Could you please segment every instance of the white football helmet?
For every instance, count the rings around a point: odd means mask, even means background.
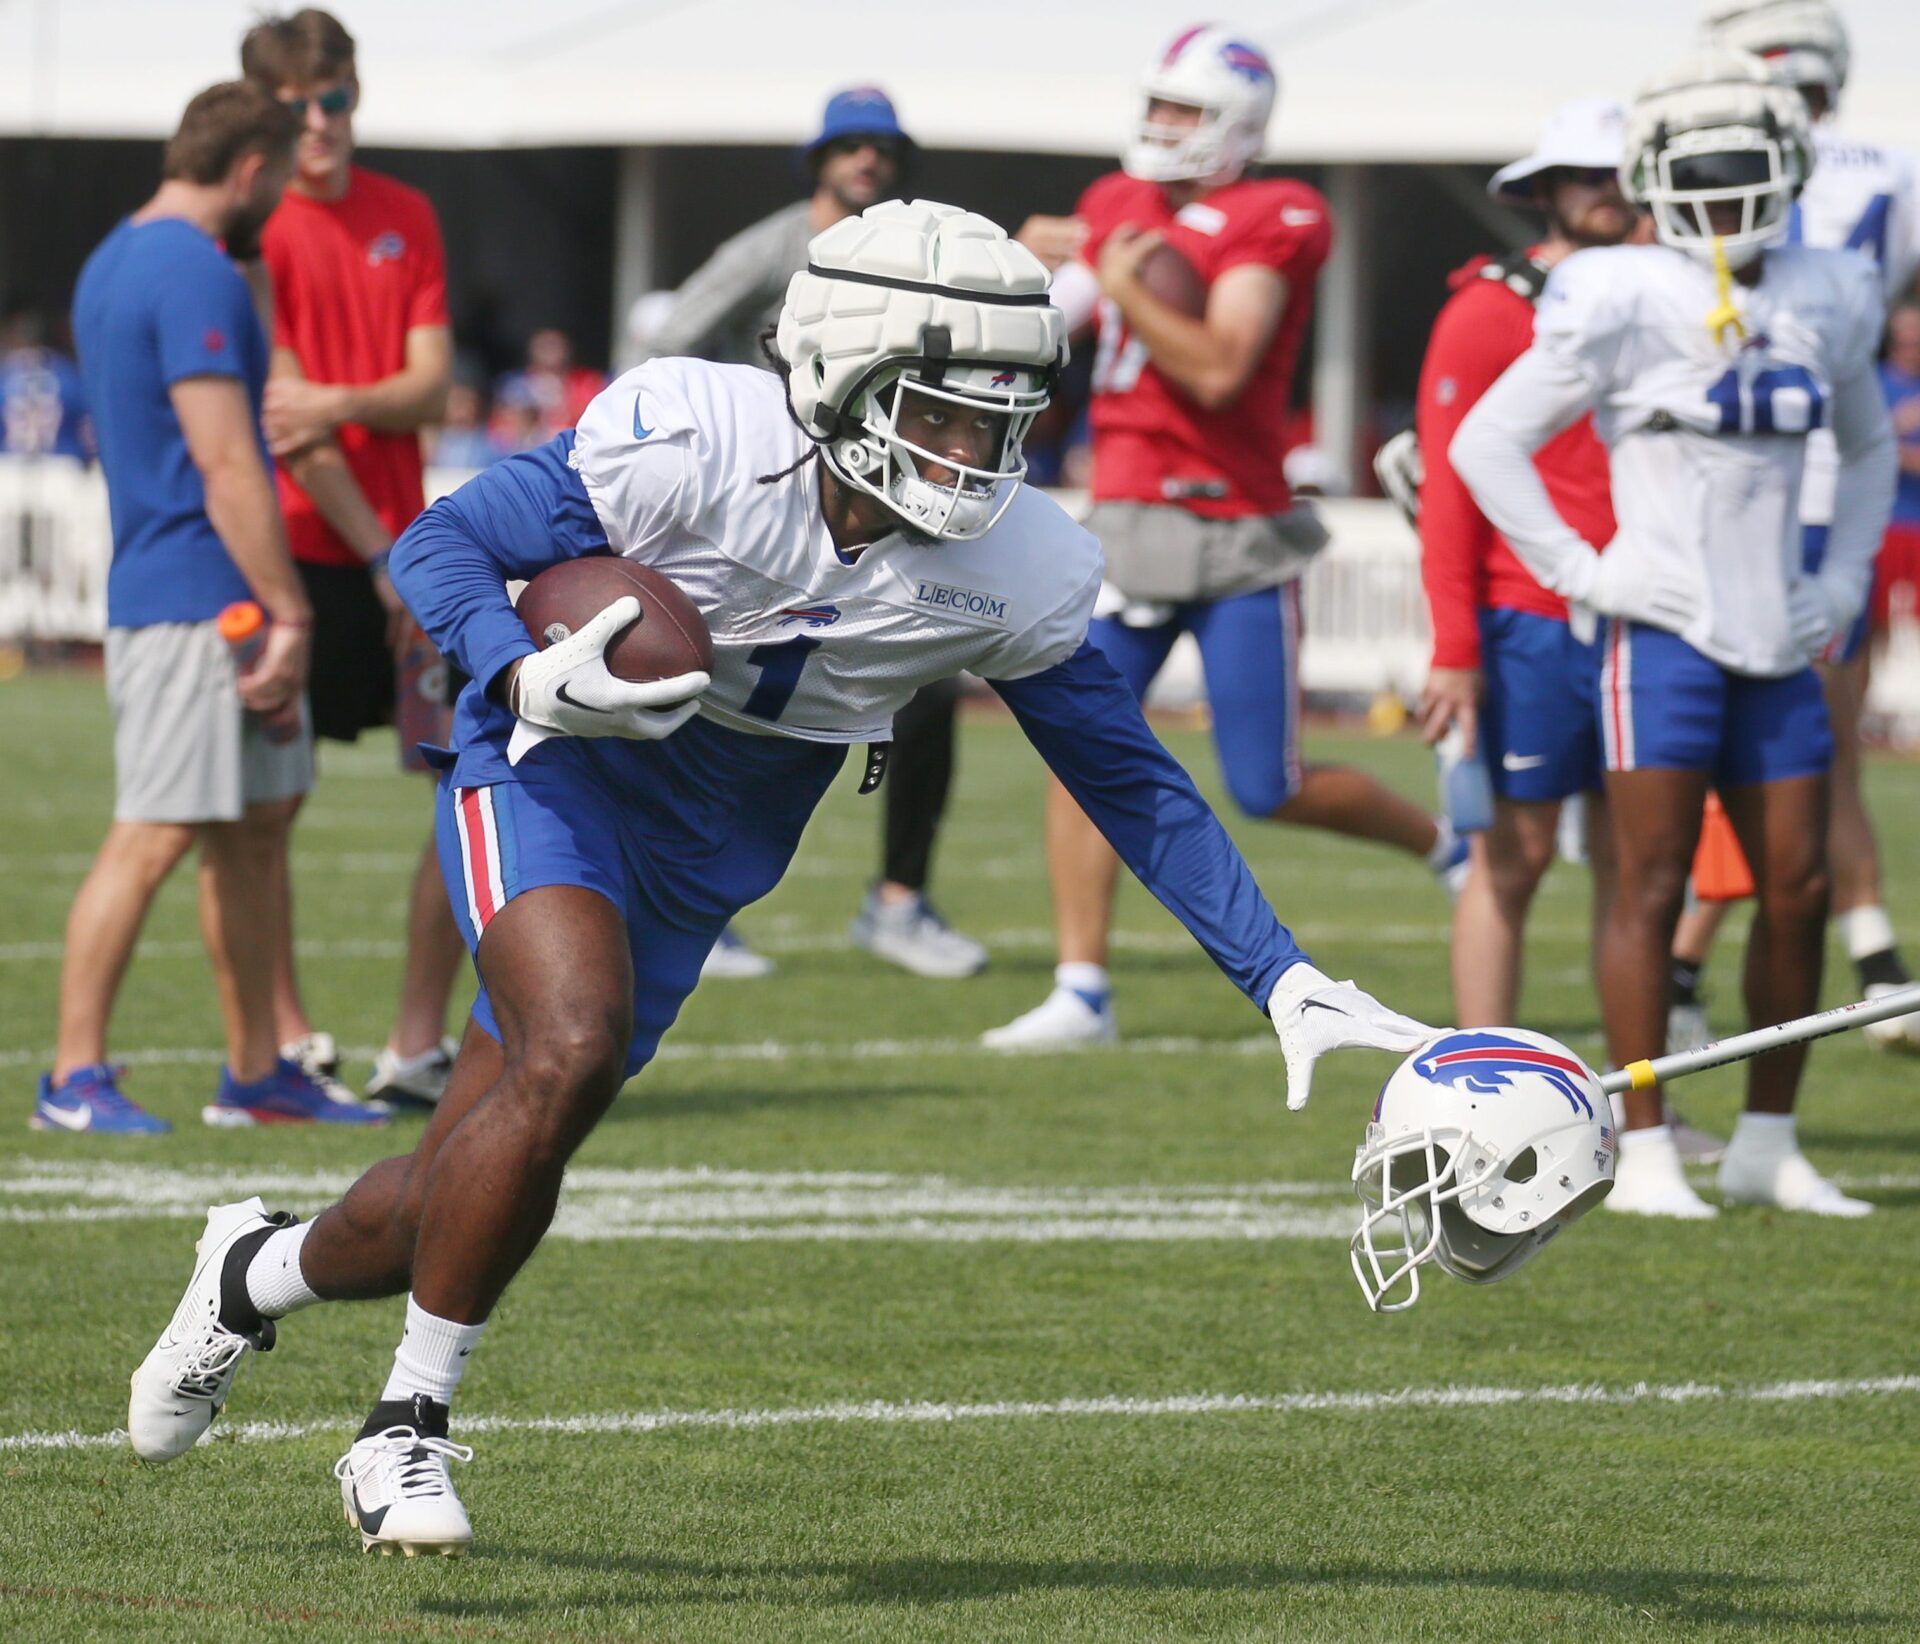
[[[1629,112],[1621,182],[1628,199],[1650,208],[1658,241],[1711,264],[1719,251],[1732,269],[1745,266],[1785,232],[1791,206],[1811,171],[1810,131],[1805,101],[1749,53],[1717,49],[1702,51],[1642,89]]]
[[[1829,114],[1836,108],[1850,68],[1850,42],[1843,20],[1828,0],[1708,0],[1703,19],[1705,37],[1713,46],[1746,51],[1762,58],[1777,78],[1794,87],[1813,85],[1825,89]]]
[[[1064,317],[1049,302],[1046,266],[988,219],[942,203],[890,201],[836,224],[811,241],[808,267],[792,277],[776,332],[792,413],[839,480],[884,502],[917,531],[934,538],[969,539],[983,535],[1004,512],[1027,471],[1021,442],[1045,406],[1067,351]],[[901,426],[955,415],[993,419],[980,462],[968,463],[906,437]],[[951,480],[929,479],[929,469],[945,470]]]
[[[1227,27],[1200,24],[1186,29],[1172,40],[1143,77],[1141,115],[1123,159],[1123,169],[1133,177],[1160,183],[1192,180],[1233,181],[1260,157],[1277,90],[1277,77],[1266,54]],[[1155,99],[1200,108],[1204,117],[1193,127],[1155,124],[1149,115]]]
[[[1572,1051],[1542,1034],[1502,1028],[1450,1032],[1406,1059],[1384,1084],[1352,1173],[1364,1207],[1362,1223],[1349,1245],[1353,1269],[1370,1307],[1387,1313],[1413,1306],[1420,1294],[1419,1268],[1430,1260],[1467,1283],[1491,1283],[1510,1275],[1563,1228],[1599,1202],[1613,1184],[1616,1148],[1610,1104],[1592,1070]]]

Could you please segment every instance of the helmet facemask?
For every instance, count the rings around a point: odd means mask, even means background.
[[[1650,208],[1658,241],[1712,265],[1718,248],[1730,268],[1744,268],[1786,231],[1789,210],[1807,170],[1797,144],[1776,132],[1746,125],[1727,125],[1663,135],[1637,159],[1632,193]]]
[[[1352,1268],[1371,1308],[1384,1313],[1412,1308],[1420,1296],[1420,1267],[1437,1255],[1442,1235],[1441,1207],[1466,1190],[1458,1168],[1468,1140],[1462,1131],[1428,1129],[1384,1145],[1372,1125],[1366,1143],[1358,1150],[1353,1176],[1364,1209],[1361,1224],[1349,1243]],[[1386,1299],[1404,1286],[1402,1299]]]
[[[1022,442],[1050,397],[1049,375],[1021,365],[971,361],[948,362],[923,359],[885,364],[852,395],[840,418],[844,433],[827,441],[823,450],[830,469],[846,484],[881,501],[917,532],[933,539],[970,540],[986,533],[1005,512],[1028,471]],[[956,418],[964,424],[969,448],[962,455],[941,436]]]
[[[1249,131],[1240,112],[1219,106],[1189,104],[1150,91],[1123,158],[1123,170],[1134,178],[1159,183],[1238,177],[1258,156],[1264,133]],[[1175,102],[1200,109],[1197,123],[1155,121],[1154,104]]]

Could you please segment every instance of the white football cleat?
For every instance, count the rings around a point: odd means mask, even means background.
[[[741,980],[763,978],[775,970],[774,961],[751,949],[730,923],[721,932],[703,962],[700,974],[702,979]]]
[[[1868,1201],[1850,1197],[1817,1171],[1797,1147],[1783,1154],[1750,1147],[1730,1146],[1721,1164],[1718,1182],[1720,1194],[1729,1203],[1759,1205],[1837,1218],[1858,1218],[1870,1215],[1875,1207]]]
[[[471,1462],[473,1449],[442,1438],[420,1436],[411,1427],[395,1426],[369,1438],[358,1439],[334,1466],[334,1475],[340,1482],[346,1521],[360,1532],[363,1552],[458,1557],[465,1553],[472,1540],[471,1522],[451,1482],[448,1461]]]
[[[1620,1213],[1688,1220],[1705,1220],[1717,1217],[1717,1208],[1700,1198],[1685,1178],[1679,1153],[1671,1134],[1644,1139],[1646,1132],[1622,1132],[1613,1188],[1605,1201],[1608,1208]]]
[[[1869,1024],[1862,1031],[1869,1043],[1880,1049],[1920,1052],[1920,1011]],[[1876,983],[1866,987],[1865,996],[1869,1002],[1909,987],[1911,983]]]
[[[1110,993],[1097,1006],[1079,992],[1057,985],[1040,1005],[1004,1025],[982,1034],[981,1042],[984,1048],[1006,1051],[1065,1050],[1117,1042],[1118,1034]]]
[[[915,975],[931,979],[959,979],[975,975],[987,965],[989,956],[983,944],[953,929],[923,896],[917,894],[900,902],[883,902],[877,890],[870,890],[848,931],[854,945]]]
[[[196,1246],[196,1265],[185,1293],[165,1331],[132,1376],[127,1432],[140,1460],[159,1464],[181,1455],[204,1435],[217,1417],[240,1366],[250,1352],[272,1347],[274,1323],[264,1320],[259,1335],[237,1334],[219,1321],[225,1255],[239,1237],[258,1230],[293,1224],[291,1216],[269,1216],[260,1197],[233,1204],[210,1207],[205,1228]]]

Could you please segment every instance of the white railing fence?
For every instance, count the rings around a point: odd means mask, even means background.
[[[1319,504],[1333,541],[1310,569],[1305,584],[1306,639],[1302,660],[1303,685],[1312,693],[1357,698],[1388,692],[1415,697],[1427,669],[1428,633],[1414,537],[1393,505],[1378,501],[1332,500]],[[98,640],[104,632],[104,593],[111,532],[105,488],[99,472],[59,458],[0,458],[0,642]],[[1920,745],[1920,617],[1910,591],[1896,601],[1892,628],[1876,654],[1870,712],[1904,746]],[[1154,694],[1160,702],[1196,701],[1203,695],[1197,656],[1183,642]],[[467,476],[455,470],[429,470],[428,495],[444,494]],[[1061,501],[1077,507],[1083,499],[1063,492]]]

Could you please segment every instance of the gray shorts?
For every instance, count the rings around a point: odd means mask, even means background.
[[[106,681],[114,723],[116,778],[115,820],[186,824],[239,820],[247,805],[292,797],[309,791],[313,776],[312,739],[303,714],[300,735],[284,743],[271,742],[258,721],[240,706],[231,652],[212,621],[108,629],[105,642]]]
[[[1174,504],[1108,501],[1094,504],[1082,523],[1103,544],[1107,582],[1130,601],[1174,604],[1215,600],[1286,583],[1302,575],[1312,559],[1328,542],[1328,533],[1309,504],[1298,503],[1285,514],[1210,520]]]

